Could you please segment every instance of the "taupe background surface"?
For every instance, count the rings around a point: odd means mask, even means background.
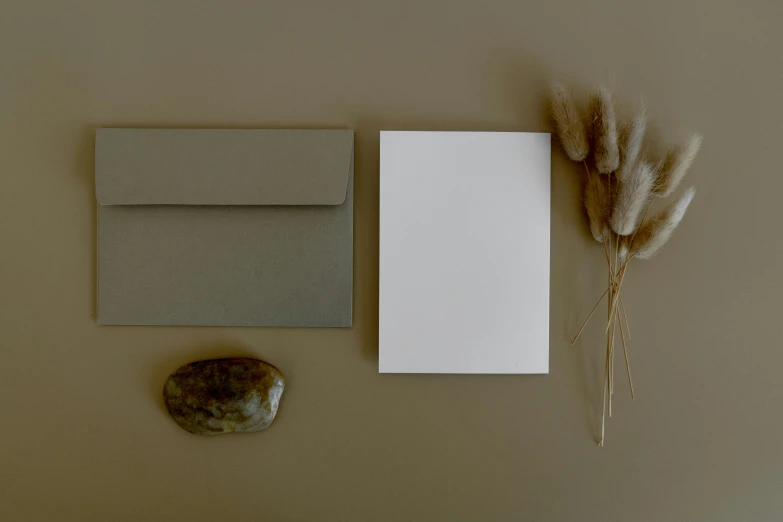
[[[0,519],[9,521],[308,520],[767,521],[781,519],[783,425],[780,336],[782,175],[779,157],[783,128],[781,3],[765,1],[433,2],[141,2],[5,2],[0,20],[0,413]],[[602,327],[592,323],[578,348],[566,342],[603,288],[603,253],[590,239],[578,204],[580,171],[554,152],[552,185],[551,374],[547,376],[435,376],[377,375],[378,130],[385,129],[546,131],[543,101],[546,84],[555,77],[586,86],[603,80],[629,105],[643,96],[658,136],[675,138],[700,129],[706,142],[688,180],[699,190],[682,228],[662,256],[629,270],[625,296],[632,322],[632,360],[639,397],[634,405],[620,385],[604,450],[595,446],[599,408]],[[191,127],[335,127],[356,128],[355,328],[329,330],[230,328],[97,327],[94,321],[95,261],[94,128],[105,125]],[[166,375],[185,361],[223,355],[257,355],[282,368],[288,383],[278,418],[270,429],[257,435],[202,438],[185,433],[165,414],[159,394]]]

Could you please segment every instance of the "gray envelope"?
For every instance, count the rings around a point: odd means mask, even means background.
[[[106,325],[173,325],[347,327],[352,325],[353,217],[353,130],[190,130],[168,129],[98,129],[96,135],[95,177],[98,208],[98,323]]]

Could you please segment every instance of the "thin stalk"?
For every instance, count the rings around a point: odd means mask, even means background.
[[[611,336],[607,331],[606,336],[607,344],[606,353],[608,373],[607,377],[608,397],[608,412],[610,419],[612,416],[612,403],[613,387],[612,378],[613,374],[612,361],[612,347]],[[609,240],[609,250],[610,254],[608,282],[610,288],[607,314],[608,324],[611,324],[612,311],[612,304],[615,298],[615,275],[614,266],[611,260],[616,257],[611,255],[611,250],[614,245],[611,234]],[[611,182],[611,177],[609,181]]]
[[[588,316],[583,323],[578,332],[571,343],[572,347],[576,342],[589,321],[605,296],[606,296],[609,291],[609,286],[607,288],[599,299],[593,308]]]
[[[612,320],[613,325],[612,330],[610,337],[611,348],[610,375],[610,385],[609,408],[609,415],[611,419],[612,413],[612,398],[614,391],[614,370],[615,366],[614,361],[616,352],[615,349],[615,334],[617,325],[616,321]]]
[[[629,342],[631,339],[631,335],[628,318],[624,302],[621,296],[620,295],[619,302],[620,308],[622,312],[623,317],[624,317],[626,329]]]
[[[627,268],[624,266],[621,270],[618,278],[617,289],[614,293],[619,293],[626,273]],[[614,313],[617,307],[617,299],[613,299],[610,305],[611,309],[610,310],[610,316]],[[611,322],[607,326],[606,333],[608,334],[611,326]]]
[[[605,375],[602,405],[602,427],[601,446],[603,446],[605,431],[606,411],[608,402],[609,417],[611,417],[611,349],[608,334],[605,356]],[[612,245],[611,240],[611,236],[609,236],[608,241],[604,241],[607,257],[608,283],[608,314],[611,308],[611,303],[613,299],[614,285],[614,273],[612,263],[611,249]],[[612,317],[608,315],[608,318]]]
[[[589,321],[597,307],[610,290],[611,288],[611,283],[605,291],[599,298],[599,299],[594,306],[591,312],[583,324],[578,333],[572,342],[572,346],[581,334],[583,329]],[[622,272],[625,268],[630,261],[632,256],[623,263],[620,269]],[[607,249],[607,263],[609,263],[609,255]]]
[[[636,401],[635,400],[635,392],[632,380],[631,372],[629,362],[627,347],[625,337],[623,330],[622,321],[620,324],[620,331],[623,349],[628,379],[630,391],[632,396],[632,400]],[[619,322],[619,311],[618,313],[617,319]],[[629,338],[630,340],[630,333]]]
[[[605,376],[603,389],[602,402],[602,414],[601,435],[599,443],[600,448],[604,446],[605,432],[606,408],[606,396],[608,385],[608,356],[605,363]]]
[[[615,338],[616,326],[615,315],[613,314],[610,318],[615,324],[613,328],[611,338],[612,350],[611,373],[611,393],[613,396],[614,390],[614,380],[615,358]],[[615,270],[619,264],[619,243],[620,239],[619,235],[615,234]],[[619,286],[614,292],[614,299],[616,302],[619,298]],[[613,279],[617,283],[617,275],[615,272]]]

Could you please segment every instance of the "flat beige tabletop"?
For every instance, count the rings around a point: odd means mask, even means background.
[[[780,325],[783,173],[779,157],[783,135],[782,3],[773,0],[628,2],[617,0],[545,2],[504,1],[324,2],[6,1],[0,19],[0,401],[0,519],[4,521],[143,521],[284,520],[299,521],[767,521],[783,519],[783,426]],[[552,163],[551,374],[546,376],[379,375],[377,371],[378,179],[379,129],[547,131],[544,92],[556,77],[585,88],[599,81],[611,87],[627,108],[643,99],[660,144],[701,130],[706,142],[687,180],[698,187],[695,201],[673,240],[659,257],[631,269],[623,292],[632,326],[631,355],[638,398],[619,387],[604,449],[597,448],[603,356],[601,323],[591,324],[576,348],[567,341],[605,286],[604,253],[589,237],[579,201],[580,172],[556,147]],[[356,129],[355,328],[328,330],[229,328],[99,327],[94,323],[95,257],[94,130],[100,126],[177,127],[335,127]],[[167,416],[160,397],[164,378],[179,365],[199,358],[246,354],[260,357],[283,369],[288,383],[277,420],[265,433],[207,438],[186,434]]]

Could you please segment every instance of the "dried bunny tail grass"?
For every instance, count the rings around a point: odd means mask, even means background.
[[[611,226],[613,231],[619,235],[624,236],[632,234],[636,229],[642,213],[650,199],[653,187],[655,176],[653,169],[648,163],[641,161],[626,174],[625,180],[620,182],[615,198],[611,218]]]
[[[700,133],[694,133],[685,143],[672,149],[666,156],[661,165],[660,170],[654,191],[657,196],[664,197],[668,197],[675,191],[686,174],[693,162],[700,149],[703,139]]]
[[[588,177],[584,191],[584,206],[589,219],[591,233],[597,242],[603,243],[609,234],[608,223],[611,209],[610,205],[608,188],[602,177],[597,175],[588,173]]]
[[[570,159],[577,162],[584,161],[589,153],[589,143],[584,123],[570,93],[563,83],[557,82],[552,85],[550,92],[551,111],[556,127],[557,132],[563,147]]]
[[[648,259],[657,253],[667,242],[681,221],[695,194],[695,188],[690,188],[677,200],[653,218],[644,222],[639,229],[634,237],[632,248],[633,256],[642,259]]]
[[[615,112],[610,92],[603,87],[599,87],[593,94],[590,101],[590,109],[592,120],[591,129],[595,164],[598,171],[605,174],[615,171],[619,165],[619,154]]]
[[[617,176],[623,181],[626,174],[630,172],[635,166],[641,154],[642,147],[647,125],[647,115],[646,110],[642,107],[634,116],[630,123],[622,129],[619,139],[620,169]]]

